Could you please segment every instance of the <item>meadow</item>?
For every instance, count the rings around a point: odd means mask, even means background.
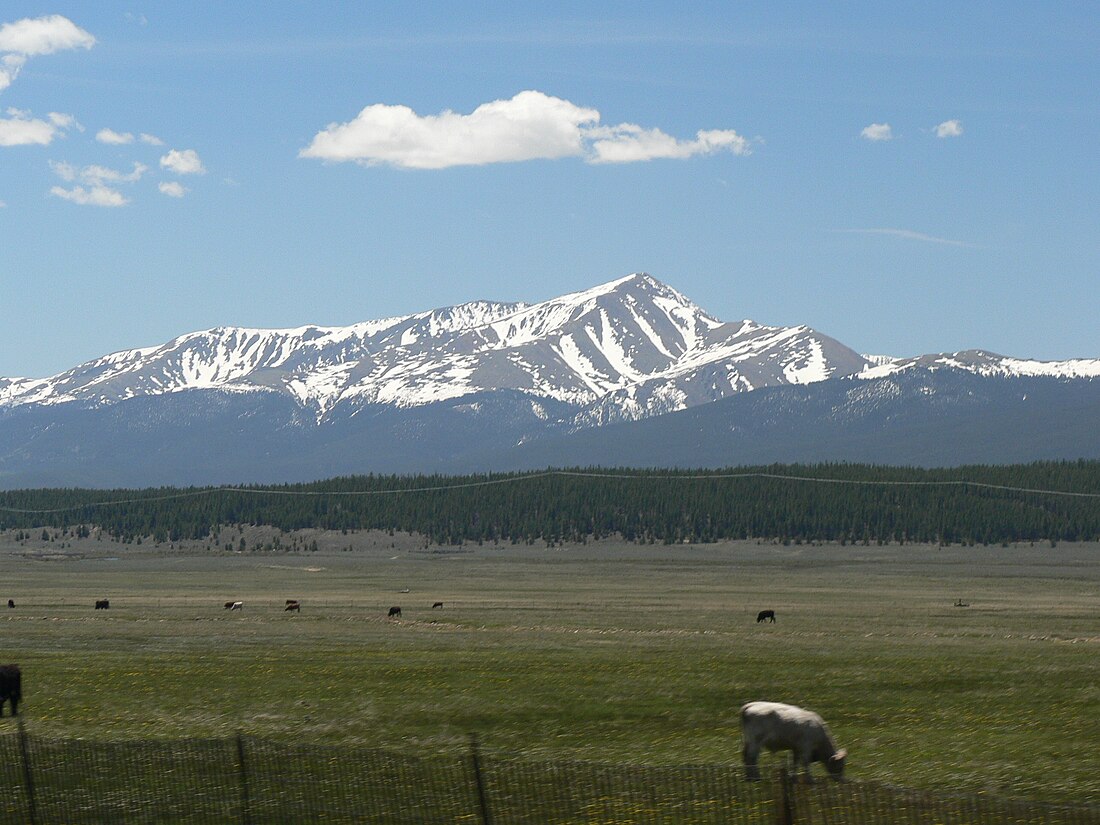
[[[0,661],[20,663],[24,674],[23,721],[35,736],[111,741],[230,736],[236,732],[301,743],[370,745],[425,752],[462,750],[476,731],[486,752],[640,765],[739,764],[738,707],[747,700],[768,699],[805,705],[820,712],[849,756],[850,776],[914,787],[1051,800],[1100,801],[1100,545],[1066,543],[985,547],[790,545],[744,542],[668,546],[609,541],[556,547],[503,544],[436,547],[410,535],[302,531],[297,546],[318,546],[315,552],[225,548],[270,546],[275,534],[253,527],[225,531],[216,547],[205,543],[123,545],[103,536],[0,537],[0,604],[12,597],[17,607],[4,611]],[[776,624],[754,622],[763,607],[777,611]],[[287,598],[301,599],[301,614],[282,611]],[[223,610],[226,600],[243,600],[242,611]],[[110,598],[110,611],[91,609],[100,598]],[[386,618],[393,605],[402,607],[401,619]],[[5,715],[0,734],[14,727]]]

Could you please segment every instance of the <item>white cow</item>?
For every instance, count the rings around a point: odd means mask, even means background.
[[[243,607],[243,601],[235,601],[230,604],[228,609],[233,610],[241,610]]]
[[[781,750],[792,750],[796,771],[801,768],[810,782],[809,770],[811,762],[822,762],[833,779],[842,779],[847,751],[838,749],[822,718],[817,713],[792,705],[762,701],[746,703],[740,710],[743,745],[742,755],[748,779],[760,779],[757,763],[761,747],[773,752]]]

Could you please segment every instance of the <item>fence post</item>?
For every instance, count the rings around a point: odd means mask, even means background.
[[[18,733],[24,778],[28,802],[28,825],[37,825],[35,789],[29,755],[28,740],[22,717],[18,721]]]
[[[779,790],[777,797],[777,825],[794,825],[794,807],[792,801],[791,785],[792,779],[785,766],[781,767],[777,772]]]
[[[483,825],[493,825],[488,805],[483,773],[482,769],[477,736],[476,733],[470,735],[470,746],[471,762],[477,790],[479,808]]]
[[[249,789],[243,735],[239,731],[236,735],[236,742],[241,798],[241,819],[242,825],[251,825]]]

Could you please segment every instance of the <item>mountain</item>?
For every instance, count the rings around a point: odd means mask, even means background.
[[[479,302],[338,328],[308,327],[286,330],[220,328],[182,336],[164,345],[115,353],[46,379],[0,379],[0,407],[75,403],[94,408],[134,398],[197,390],[276,393],[289,397],[321,422],[376,404],[413,407],[488,391],[512,390],[584,407],[613,395],[627,418],[662,413],[764,386],[819,381],[836,374],[854,374],[868,365],[864,357],[807,327],[767,327],[748,321],[725,323],[710,316],[678,292],[646,274],[636,274],[594,288],[536,304]]]
[[[721,322],[674,289],[643,273],[535,304],[482,301],[348,326],[266,330],[226,327],[183,335],[165,344],[115,353],[45,379],[0,378],[0,486],[127,486],[288,481],[364,472],[461,472],[568,464],[691,466],[823,459],[915,463],[997,462],[1015,457],[1100,457],[1085,423],[1098,421],[1091,399],[1100,386],[1100,359],[1057,362],[1028,361],[979,351],[901,358],[862,355],[808,327],[771,327],[748,320]]]

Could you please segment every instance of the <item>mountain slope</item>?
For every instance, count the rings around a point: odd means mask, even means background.
[[[582,407],[606,397],[620,419],[660,413],[764,386],[815,381],[864,369],[870,363],[850,349],[805,327],[771,328],[748,321],[726,323],[716,320],[673,289],[645,274],[635,274],[594,288],[535,304],[478,302],[340,328],[305,327],[288,330],[222,328],[185,335],[163,345],[115,353],[47,379],[0,379],[0,407],[73,403],[96,408],[132,398],[198,390],[278,393],[292,398],[318,420],[349,415],[365,405],[382,404],[410,407],[487,391],[513,390]]]

